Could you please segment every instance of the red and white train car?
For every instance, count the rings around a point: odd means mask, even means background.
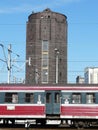
[[[38,123],[45,124],[47,120],[56,120],[58,119],[62,121],[65,120],[67,124],[69,120],[70,121],[72,126],[72,124],[77,126],[81,125],[85,126],[86,125],[92,125],[93,123],[97,123],[98,117],[98,86],[96,85],[76,85],[56,86],[35,86],[17,85],[0,85],[0,119],[4,121],[4,123],[8,123],[8,120],[12,121],[13,125],[15,122],[15,120],[27,120],[31,119],[36,121],[36,123]]]
[[[20,119],[18,120],[25,119],[34,119],[39,120],[46,117],[45,112],[45,103],[44,98],[43,100],[45,94],[45,90],[43,89],[39,89],[38,87],[34,88],[36,87],[32,87],[20,86],[21,85],[16,86],[10,85],[12,86],[8,85],[9,86],[5,85],[1,85],[0,88],[0,119],[3,119],[5,124],[6,122],[7,124],[8,120],[9,120],[13,122],[14,123],[17,118],[17,120]]]

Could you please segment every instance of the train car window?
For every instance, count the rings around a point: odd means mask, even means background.
[[[34,94],[32,93],[26,93],[25,96],[25,102],[30,103],[34,103]]]
[[[81,94],[79,93],[73,93],[72,96],[72,103],[75,104],[81,103]]]
[[[89,104],[95,103],[95,94],[93,93],[87,93],[86,96],[86,103]]]
[[[50,103],[51,101],[51,93],[46,93],[46,103]]]
[[[63,95],[63,99],[62,97],[64,103],[67,104],[71,103],[70,102],[70,95],[65,95],[67,94]]]
[[[18,94],[16,93],[5,93],[5,102],[12,103],[18,103]]]
[[[16,94],[12,94],[12,103],[18,103],[18,95]]]
[[[55,93],[55,103],[60,103],[60,94],[59,93]]]

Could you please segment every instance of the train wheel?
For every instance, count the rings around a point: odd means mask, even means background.
[[[40,119],[36,120],[36,125],[44,125],[42,126],[46,125],[46,121],[47,120],[43,119],[38,120]]]
[[[82,128],[84,128],[84,122],[82,121],[79,121],[75,122],[75,127],[79,129]]]
[[[4,119],[3,122],[3,124],[8,124],[8,119]]]
[[[15,119],[12,119],[10,120],[13,126],[15,123]]]
[[[46,125],[46,120],[42,119],[44,120],[41,120],[41,123],[43,126]]]

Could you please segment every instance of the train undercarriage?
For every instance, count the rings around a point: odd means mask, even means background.
[[[58,118],[53,117],[49,117],[47,118],[41,119],[43,118],[35,119],[15,119],[11,118],[1,119],[0,121],[0,125],[7,127],[7,126],[11,126],[14,127],[12,126],[24,125],[24,127],[38,126],[42,125],[40,126],[55,126],[62,127],[66,127],[71,128],[69,127],[73,128],[71,127],[76,128],[85,128],[98,127],[98,120],[96,119],[61,119],[57,117]]]

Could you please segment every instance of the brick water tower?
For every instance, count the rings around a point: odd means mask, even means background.
[[[26,84],[33,85],[40,85],[44,84],[51,85],[63,85],[67,84],[67,18],[65,15],[55,12],[54,12],[47,8],[44,11],[36,13],[33,12],[28,18],[27,24],[26,37],[26,60],[28,61],[26,65]]]

